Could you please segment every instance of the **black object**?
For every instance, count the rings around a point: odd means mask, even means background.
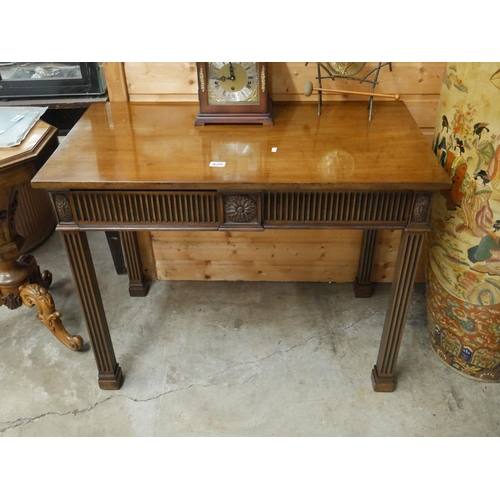
[[[78,62],[52,63],[48,62],[38,63],[31,62],[23,63],[0,63],[0,99],[9,98],[19,98],[75,96],[98,96],[106,93],[106,85],[102,65],[95,62]]]

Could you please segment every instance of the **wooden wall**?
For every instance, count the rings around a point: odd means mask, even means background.
[[[293,231],[281,230],[268,230],[254,233],[224,232],[155,231],[141,237],[141,246],[152,278],[175,280],[307,281],[348,282],[353,280],[356,274],[361,231],[338,230],[334,231],[314,230]],[[110,100],[138,102],[196,102],[198,98],[195,62],[167,63],[126,62],[122,63],[104,63]],[[376,91],[382,93],[399,93],[431,146],[442,79],[445,63],[394,62],[390,71],[388,66],[382,68]],[[305,97],[303,93],[304,83],[309,80],[316,86],[317,63],[289,62],[274,62],[269,65],[272,100],[277,101],[310,102],[316,106],[318,96]],[[380,231],[372,279],[377,282],[390,282],[396,258],[400,231]],[[323,87],[370,91],[370,86],[347,80],[323,81]],[[367,99],[363,97],[324,94],[324,100]],[[422,258],[416,281],[424,282]],[[376,63],[367,63],[364,71],[374,67]]]

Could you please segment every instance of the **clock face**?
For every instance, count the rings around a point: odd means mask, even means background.
[[[259,63],[251,62],[212,62],[207,64],[208,94],[208,104],[213,105],[232,105],[240,103],[245,105],[252,104],[258,105],[260,96],[259,89]]]

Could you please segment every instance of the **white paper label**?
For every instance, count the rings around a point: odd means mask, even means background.
[[[225,167],[226,162],[218,161],[211,161],[209,164],[210,167]]]

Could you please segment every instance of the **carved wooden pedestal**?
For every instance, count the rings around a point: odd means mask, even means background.
[[[38,122],[20,146],[0,150],[0,306],[4,305],[12,310],[24,305],[28,307],[36,306],[38,310],[37,317],[54,335],[59,340],[70,349],[77,350],[83,345],[81,336],[71,336],[64,327],[60,319],[61,315],[55,308],[51,294],[47,290],[52,282],[52,274],[47,271],[41,272],[35,258],[30,255],[20,255],[20,251],[25,243],[25,238],[16,230],[15,215],[18,207],[20,186],[30,181],[33,176],[57,147],[56,129],[42,122]]]

